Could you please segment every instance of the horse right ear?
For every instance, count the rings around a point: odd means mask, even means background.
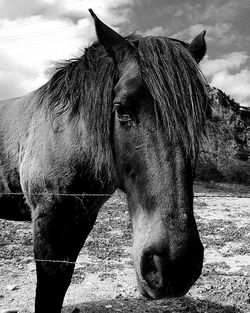
[[[124,38],[112,29],[103,23],[95,14],[92,9],[89,9],[89,11],[94,20],[95,24],[96,32],[99,42],[103,45],[106,51],[119,62],[123,62],[122,61],[127,53],[130,53],[134,51],[134,46]]]
[[[206,31],[204,30],[192,40],[193,41],[189,44],[188,49],[198,64],[204,56],[206,52],[206,46],[205,37]]]

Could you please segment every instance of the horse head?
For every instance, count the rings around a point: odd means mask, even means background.
[[[89,10],[95,22],[97,36],[100,43],[117,65],[119,76],[114,89],[113,104],[113,128],[111,137],[116,176],[117,186],[127,194],[128,205],[133,227],[133,255],[140,292],[145,296],[156,299],[164,297],[183,296],[197,279],[201,273],[203,261],[203,248],[198,232],[193,212],[193,187],[194,171],[199,139],[202,132],[206,113],[206,103],[205,84],[199,71],[197,64],[205,54],[206,46],[204,38],[205,32],[201,33],[189,44],[163,37],[148,37],[132,36],[128,38],[123,37],[99,20],[92,10]]]

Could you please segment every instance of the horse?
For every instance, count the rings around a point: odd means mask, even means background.
[[[65,294],[70,283],[77,257],[96,220],[100,207],[118,188],[126,194],[133,232],[133,244],[132,253],[139,290],[143,296],[153,299],[184,296],[201,274],[203,261],[203,249],[193,212],[193,184],[196,163],[209,109],[206,91],[206,82],[198,64],[206,52],[205,31],[196,36],[189,44],[176,39],[159,36],[144,37],[136,33],[124,37],[102,22],[90,8],[95,25],[97,41],[85,49],[82,56],[59,64],[49,81],[36,90],[22,97],[0,101],[0,175],[1,199],[0,218],[16,220],[32,220],[34,249],[37,279],[35,303],[35,313],[57,313],[61,311]]]

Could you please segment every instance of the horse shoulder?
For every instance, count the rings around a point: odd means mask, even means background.
[[[77,179],[84,155],[85,147],[85,142],[83,134],[85,131],[66,123],[59,126],[58,121],[54,125],[50,120],[45,118],[44,113],[40,112],[34,116],[29,130],[29,134],[24,145],[20,165],[20,176],[22,189],[28,198],[33,198],[28,195],[36,193],[66,193],[71,190],[74,183]],[[34,206],[34,201],[31,200]]]

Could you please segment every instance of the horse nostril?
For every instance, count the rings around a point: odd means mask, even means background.
[[[155,289],[159,289],[163,287],[164,286],[163,275],[163,259],[165,259],[154,254],[151,254],[146,252],[143,257],[142,262],[142,268],[141,266],[142,275],[144,279],[147,283],[150,288]]]

